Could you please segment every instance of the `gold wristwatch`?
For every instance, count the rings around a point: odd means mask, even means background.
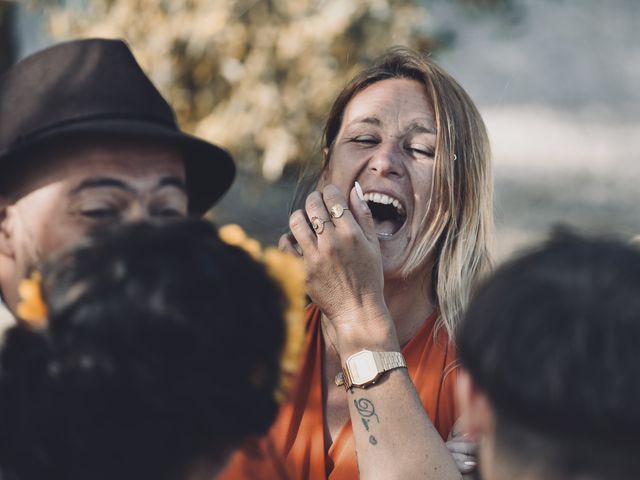
[[[407,368],[407,364],[401,352],[374,352],[367,350],[363,350],[350,356],[344,364],[343,371],[337,374],[335,378],[335,384],[338,386],[344,385],[347,390],[353,387],[365,388],[370,385],[375,384],[385,372],[398,368]]]

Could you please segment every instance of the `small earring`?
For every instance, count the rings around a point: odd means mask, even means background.
[[[457,156],[454,152],[453,157],[453,161],[456,161],[457,160]]]

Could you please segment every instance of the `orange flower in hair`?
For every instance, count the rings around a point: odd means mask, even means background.
[[[279,283],[287,299],[288,305],[284,314],[286,326],[286,340],[281,356],[282,375],[279,389],[275,392],[277,401],[283,401],[291,385],[292,378],[297,371],[305,337],[305,313],[306,297],[305,280],[306,276],[302,259],[281,251],[274,247],[268,247],[263,256],[263,260],[271,277]]]
[[[17,315],[28,326],[35,329],[41,329],[45,327],[47,323],[47,318],[48,312],[47,307],[43,299],[41,286],[42,280],[41,272],[34,271],[29,278],[24,279],[19,283],[18,292],[21,300],[17,306]]]
[[[262,252],[261,247],[258,241],[247,236],[243,229],[239,225],[233,224],[229,224],[219,229],[219,236],[224,242],[241,248],[246,251],[259,261],[261,258]]]
[[[306,297],[305,280],[306,276],[302,259],[281,251],[274,247],[268,247],[263,251],[259,243],[246,235],[242,228],[237,225],[228,225],[219,229],[220,238],[227,243],[244,249],[256,259],[264,264],[269,275],[281,288],[287,300],[287,307],[284,313],[286,332],[285,344],[281,356],[281,374],[280,383],[274,394],[277,401],[283,401],[290,387],[293,376],[297,371],[305,336],[305,313]],[[258,365],[253,380],[257,381],[265,375]]]

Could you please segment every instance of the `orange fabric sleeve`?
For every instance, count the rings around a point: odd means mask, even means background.
[[[266,480],[349,480],[358,478],[354,440],[350,422],[345,425],[330,447],[325,444],[322,392],[322,367],[321,362],[324,345],[319,325],[320,311],[313,305],[309,311],[309,328],[304,359],[290,400],[284,403],[273,426],[266,438],[261,440],[257,452],[242,450],[233,455],[228,467],[219,478],[226,480],[261,479]],[[457,367],[455,350],[443,330],[436,332],[437,314],[433,314],[402,350],[408,365],[408,372],[416,387],[417,392],[431,420],[445,442],[458,416],[454,401],[454,391],[457,375]]]

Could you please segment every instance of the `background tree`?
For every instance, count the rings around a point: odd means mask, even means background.
[[[317,149],[322,123],[337,92],[355,71],[390,46],[396,44],[408,45],[421,50],[432,50],[438,46],[426,35],[429,18],[424,7],[415,0],[92,0],[74,8],[49,6],[48,25],[55,38],[103,37],[121,37],[127,40],[139,61],[174,107],[184,128],[228,148],[244,170],[259,172],[268,180],[278,180],[287,165],[304,160]]]

